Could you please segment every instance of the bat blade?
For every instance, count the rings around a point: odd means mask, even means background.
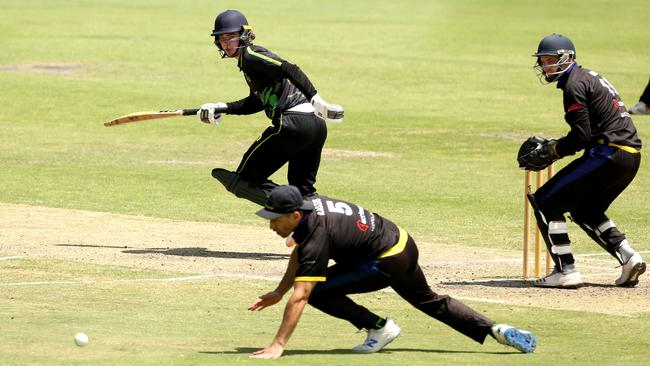
[[[195,115],[198,111],[198,109],[180,109],[178,110],[166,110],[152,111],[138,112],[122,116],[105,123],[104,122],[104,126],[109,127],[122,124],[144,121],[148,120],[172,117],[178,116],[182,116]]]

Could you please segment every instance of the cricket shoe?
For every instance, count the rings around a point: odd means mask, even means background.
[[[524,353],[531,353],[536,349],[537,341],[535,335],[528,331],[520,330],[511,326],[503,324],[496,324],[492,326],[491,330],[494,337],[498,343],[513,347]]]
[[[635,287],[638,283],[638,277],[646,271],[646,264],[638,253],[635,253],[622,267],[622,273],[620,277],[615,281],[616,286],[625,287]]]
[[[571,265],[572,269],[567,269],[564,271],[559,271],[556,267],[551,274],[537,280],[533,284],[537,287],[559,288],[568,289],[575,289],[581,287],[583,284],[580,273]]]
[[[650,114],[650,106],[643,102],[644,101],[640,101],[634,105],[629,111],[632,114],[638,115],[645,114]]]
[[[400,329],[392,319],[388,318],[386,324],[381,329],[372,329],[368,330],[368,334],[366,339],[363,343],[352,348],[352,351],[358,353],[372,353],[377,352],[384,348],[388,344],[400,335]]]

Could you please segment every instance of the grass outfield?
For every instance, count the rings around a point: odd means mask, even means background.
[[[295,1],[236,2],[149,0],[0,0],[0,202],[75,209],[260,227],[254,205],[234,197],[209,176],[212,167],[236,168],[242,154],[268,124],[264,116],[226,116],[221,126],[207,126],[188,116],[104,129],[102,123],[120,115],[142,110],[195,108],[208,101],[232,101],[247,95],[245,83],[232,60],[221,60],[209,36],[216,13],[232,7],[244,11],[257,35],[256,43],[301,66],[327,101],[345,106],[345,123],[330,126],[317,186],[321,193],[356,202],[394,220],[425,242],[511,250],[521,246],[523,172],[516,168],[515,156],[520,143],[533,133],[557,138],[568,131],[563,119],[561,91],[536,81],[530,56],[542,36],[554,32],[567,34],[575,42],[579,63],[606,76],[629,106],[636,102],[648,79],[650,15],[646,1],[505,1],[329,1],[325,4]],[[275,332],[280,307],[252,317],[242,309],[269,284],[220,279],[175,284],[102,282],[80,285],[5,287],[0,302],[0,364],[230,364],[251,362],[238,350],[264,346]],[[411,310],[388,293],[380,303],[367,296],[374,308],[395,307],[408,316],[403,322],[405,333],[389,352],[360,358],[343,351],[362,338],[340,322],[330,321],[311,309],[303,319],[281,364],[372,364],[449,362],[456,364],[554,364],[569,359],[576,364],[640,364],[649,358],[647,312],[635,318],[471,303],[477,308],[518,325],[533,324],[540,339],[540,352],[531,356],[513,354],[492,343],[481,348]],[[47,262],[0,262],[1,283],[72,278],[87,271],[101,280],[177,276],[172,272],[142,273],[140,268],[97,267],[72,260],[54,265]],[[649,172],[645,159],[635,181],[608,211],[636,249],[650,250]],[[69,349],[72,340],[64,337],[78,324],[99,337],[86,350]],[[577,253],[599,250],[575,225],[569,226]],[[634,117],[642,140],[650,142],[650,117]],[[285,169],[272,178],[284,184]],[[6,252],[0,242],[0,257],[14,255]]]
[[[25,261],[4,265],[2,292],[11,296],[0,300],[4,341],[0,345],[0,362],[4,365],[205,365],[255,364],[268,361],[249,359],[247,354],[267,345],[275,333],[284,307],[276,306],[257,313],[246,312],[246,307],[255,297],[273,288],[273,282],[222,278],[188,281],[161,281],[175,274],[114,267],[91,266],[62,261]],[[402,334],[381,353],[370,355],[355,355],[348,348],[361,342],[365,336],[343,321],[333,320],[308,307],[282,358],[273,362],[284,365],[425,365],[438,364],[469,365],[554,365],[568,361],[573,365],[645,365],[650,345],[645,335],[649,318],[647,314],[634,318],[585,313],[489,305],[468,301],[469,305],[495,320],[504,319],[535,331],[541,341],[535,354],[523,354],[498,344],[489,337],[482,346],[416,311],[393,293],[380,292],[356,297],[359,302],[380,313],[392,313],[399,317]],[[90,344],[83,349],[73,345],[72,334],[82,329],[90,335]],[[41,285],[25,285],[30,281],[42,281],[46,278],[63,279],[71,283]],[[20,303],[20,312],[9,315],[5,310]]]

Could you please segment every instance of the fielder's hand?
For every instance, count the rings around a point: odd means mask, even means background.
[[[197,114],[202,122],[210,124],[218,125],[221,121],[221,114],[227,112],[227,105],[222,102],[218,103],[207,103],[202,105]]]
[[[315,110],[315,114],[320,118],[328,122],[333,122],[338,123],[343,121],[344,112],[342,106],[334,104],[330,104],[325,101],[318,93],[312,97],[311,102]]]
[[[250,358],[267,359],[276,359],[282,356],[283,352],[283,346],[276,343],[272,343],[272,344],[261,350],[256,351],[251,354]]]
[[[273,291],[261,296],[254,301],[250,306],[249,304],[248,310],[253,311],[260,311],[267,307],[271,306],[275,304],[281,300],[283,296],[279,291]]]

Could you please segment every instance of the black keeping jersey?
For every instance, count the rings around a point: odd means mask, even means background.
[[[399,229],[394,223],[357,205],[347,202],[322,196],[316,196],[310,199],[314,204],[314,210],[304,216],[302,221],[294,231],[293,237],[297,244],[299,266],[296,275],[296,281],[325,281],[326,271],[330,258],[339,264],[353,264],[366,260],[376,259],[383,253],[395,245],[399,239]]]
[[[560,156],[571,155],[580,150],[603,142],[632,147],[637,149],[641,149],[641,142],[631,118],[615,88],[601,75],[593,71],[585,69],[576,64],[568,73],[567,77],[559,79],[558,86],[564,93],[564,101],[565,119],[571,128],[570,132],[558,141],[557,149]]]
[[[306,98],[298,88],[287,79],[282,71],[282,65],[283,59],[261,46],[251,45],[243,50],[238,66],[244,74],[246,81],[250,88],[251,94],[256,97],[261,101],[267,117],[273,121],[280,117],[281,113],[288,109],[300,104],[308,102]]]

